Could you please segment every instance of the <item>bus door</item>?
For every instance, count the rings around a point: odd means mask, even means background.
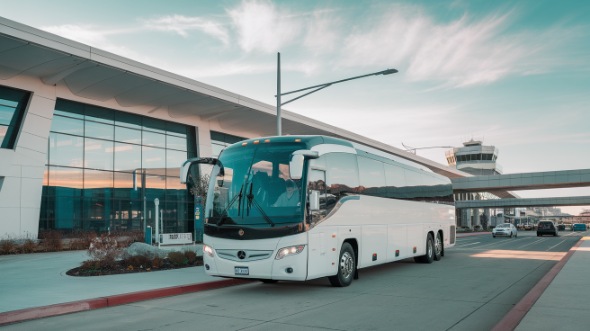
[[[335,270],[331,263],[338,259],[337,253],[331,249],[337,246],[337,239],[335,235],[337,231],[336,227],[328,227],[322,226],[316,227],[326,216],[329,211],[330,201],[327,194],[326,183],[326,175],[325,171],[316,169],[311,169],[307,186],[308,202],[308,206],[307,223],[310,229],[308,233],[309,256],[308,265],[308,278],[315,278],[335,274]]]

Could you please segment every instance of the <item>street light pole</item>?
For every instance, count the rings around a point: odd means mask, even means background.
[[[277,102],[277,135],[280,136],[282,135],[281,112],[281,105],[282,107],[281,100],[281,78],[280,57],[280,52],[278,52],[277,55],[277,96],[276,94]]]
[[[379,72],[357,76],[336,81],[312,86],[292,91],[281,93],[281,80],[280,57],[280,53],[277,53],[277,95],[275,96],[277,99],[277,135],[282,136],[281,114],[281,106],[289,103],[299,99],[335,84],[361,78],[368,77],[368,76],[385,75],[393,74],[399,71],[395,69],[387,69]],[[281,96],[296,93],[302,92],[307,90],[311,90],[311,91],[289,100],[281,103]]]

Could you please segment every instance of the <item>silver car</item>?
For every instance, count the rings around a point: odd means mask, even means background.
[[[506,236],[511,238],[513,237],[517,237],[518,233],[516,228],[513,224],[509,223],[502,223],[504,224],[497,225],[492,231],[492,235],[495,239],[496,236]]]

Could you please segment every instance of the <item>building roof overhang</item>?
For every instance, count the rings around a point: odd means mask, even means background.
[[[276,126],[276,108],[270,105],[123,57],[25,25],[0,17],[0,80],[6,80],[19,75],[39,78],[44,84],[64,86],[76,96],[102,102],[114,100],[122,109],[141,106],[147,109],[147,114],[163,109],[173,118],[196,116],[206,121],[216,121],[222,129],[229,133],[236,130],[259,133],[263,136],[274,135]],[[282,114],[282,129],[284,134],[313,135],[329,135],[355,141],[424,165],[435,172],[451,178],[468,177],[472,175],[357,134],[283,109]]]

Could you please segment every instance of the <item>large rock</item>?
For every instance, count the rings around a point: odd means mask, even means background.
[[[139,255],[148,256],[157,256],[161,258],[165,258],[168,254],[168,251],[159,248],[145,243],[135,242],[125,249],[125,253],[130,256],[135,256]]]

